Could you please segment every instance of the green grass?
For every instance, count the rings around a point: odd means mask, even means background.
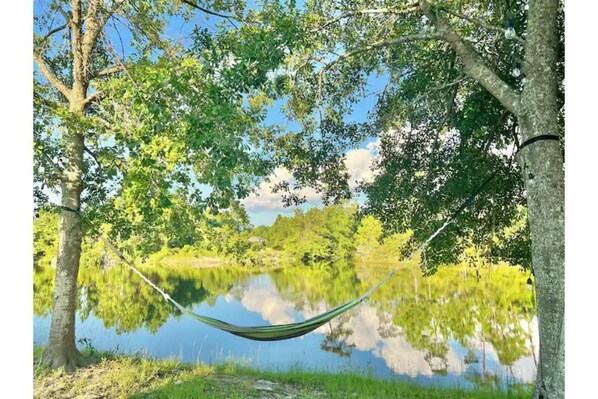
[[[407,398],[454,399],[458,398],[485,399],[511,399],[531,397],[531,388],[520,387],[507,391],[483,390],[468,390],[456,388],[424,387],[404,382],[382,381],[369,377],[347,373],[335,374],[308,371],[297,369],[281,372],[257,370],[231,363],[216,365],[185,365],[176,360],[158,360],[146,357],[133,357],[95,352],[95,360],[91,364],[72,373],[51,370],[39,365],[35,366],[34,379],[34,398],[56,398],[91,397],[140,399],[243,398],[369,398],[384,399]],[[41,354],[41,349],[35,349],[36,360]]]

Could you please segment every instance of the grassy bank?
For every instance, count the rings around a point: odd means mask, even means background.
[[[455,398],[487,399],[530,398],[530,391],[524,388],[515,388],[510,392],[487,390],[466,390],[455,388],[423,387],[403,382],[381,381],[369,377],[347,374],[332,374],[294,370],[282,372],[259,371],[233,364],[211,365],[185,365],[173,360],[159,360],[143,357],[118,356],[109,353],[95,354],[87,366],[69,374],[59,371],[52,371],[36,363],[34,367],[34,398],[117,398],[138,399],[244,398],[380,398],[427,398],[450,399]],[[36,349],[35,357],[39,360],[40,350]]]

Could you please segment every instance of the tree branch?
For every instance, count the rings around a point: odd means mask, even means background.
[[[125,69],[123,65],[119,64],[120,65],[116,65],[109,67],[108,67],[99,71],[94,74],[94,77],[99,77],[106,76],[122,71],[126,70]]]
[[[468,79],[467,75],[466,77],[461,77],[456,79],[452,81],[439,86],[434,86],[417,96],[413,102],[416,103],[420,101],[424,98],[430,94],[435,91],[441,91],[441,90],[455,86]]]
[[[99,99],[103,96],[104,93],[100,91],[97,91],[85,98],[84,102],[83,100],[84,107],[88,106],[91,103]]]
[[[43,59],[42,55],[36,52],[35,51],[33,55],[36,63],[40,71],[45,78],[58,90],[66,97],[69,98],[71,94],[71,89],[66,86],[61,80],[56,77],[49,68]]]
[[[235,29],[238,29],[238,26],[232,21],[244,22],[246,22],[245,21],[237,17],[235,17],[228,15],[218,13],[205,8],[200,6],[192,1],[184,0],[181,1],[186,4],[207,14],[215,16],[226,19]]]
[[[120,44],[121,48],[122,59],[124,59],[126,58],[124,42],[123,41],[121,33],[116,24],[115,18],[112,19],[112,24],[114,29],[116,32],[119,39]]]
[[[83,34],[81,16],[81,5],[79,0],[73,0],[72,3],[71,21],[72,41],[72,47],[73,61],[72,66],[73,84],[73,88],[80,87],[85,80],[85,72],[83,67],[82,44],[82,40]]]
[[[146,39],[156,47],[161,50],[166,54],[173,57],[173,48],[168,46],[163,43],[159,36],[159,32],[149,32],[144,29],[133,20],[129,19],[128,22],[136,29],[143,34]],[[132,33],[136,31],[124,21],[119,18],[115,15],[115,19],[128,29]]]
[[[391,14],[396,15],[405,14],[412,11],[415,11],[419,8],[416,6],[412,6],[402,10],[398,10],[389,8],[371,9],[366,9],[346,12],[337,17],[327,21],[322,25],[315,28],[309,31],[309,33],[315,33],[321,30],[326,28],[331,25],[342,20],[343,19],[352,17],[358,15],[386,14]]]
[[[439,35],[425,35],[418,34],[414,35],[410,35],[388,40],[379,41],[369,45],[350,50],[339,56],[334,60],[324,65],[318,74],[318,84],[317,101],[318,107],[321,102],[324,74],[336,64],[351,57],[361,53],[406,42],[417,41],[439,40],[443,38]]]
[[[89,74],[91,70],[90,62],[93,49],[102,30],[112,15],[119,10],[119,9],[124,2],[117,3],[110,9],[105,11],[105,15],[101,17],[100,16],[99,2],[95,1],[90,2],[88,12],[85,18],[86,30],[83,39],[82,47],[83,49],[83,66]]]
[[[51,36],[56,33],[68,28],[69,24],[68,22],[63,25],[50,30],[43,38],[42,40],[46,40]]]
[[[486,29],[502,33],[504,34],[505,29],[501,27],[495,26],[484,22],[456,12],[449,9],[445,7],[438,7],[439,10],[446,13],[454,16],[458,18],[463,19],[471,23],[482,27]],[[516,36],[512,39],[522,44],[526,43],[520,36]]]
[[[520,95],[505,82],[490,68],[485,63],[478,53],[470,45],[463,41],[459,35],[450,26],[447,21],[437,14],[427,0],[421,0],[420,5],[423,13],[431,22],[444,40],[448,42],[459,57],[463,63],[465,73],[474,79],[499,100],[503,106],[516,115],[520,114]]]
[[[116,53],[116,52],[113,47],[110,40],[104,32],[103,35],[106,40],[106,47],[107,49],[117,61],[122,69],[126,74],[133,84],[137,89],[141,89],[140,88],[129,72],[125,64],[124,63]]]
[[[338,63],[346,59],[361,53],[384,47],[388,47],[397,44],[415,41],[421,41],[442,40],[444,36],[437,34],[415,34],[413,35],[404,36],[393,39],[379,41],[366,46],[360,47],[346,52],[324,66],[320,72],[322,74]]]
[[[48,39],[54,34],[70,27],[71,22],[68,14],[65,14],[64,19],[65,17],[66,22],[62,25],[58,27],[49,30],[48,33],[41,38],[41,44],[42,42],[41,48],[38,49],[39,54],[43,54],[45,51],[46,47],[48,43]],[[64,13],[63,9],[61,11]]]
[[[85,152],[87,153],[93,158],[97,165],[99,169],[103,172],[103,168],[98,159],[95,153],[90,150],[85,144],[83,147]]]

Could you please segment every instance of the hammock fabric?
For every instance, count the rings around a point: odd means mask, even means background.
[[[248,339],[260,341],[273,341],[290,339],[304,335],[314,330],[328,322],[334,318],[350,310],[365,300],[386,281],[392,277],[398,269],[393,270],[361,296],[338,307],[302,322],[279,325],[261,326],[238,326],[216,319],[207,316],[203,316],[195,313],[180,304],[145,276],[108,240],[103,235],[99,234],[98,237],[133,271],[163,296],[165,300],[170,302],[183,313],[188,315],[208,325],[241,337]],[[413,257],[424,249],[427,244],[451,222],[450,218],[441,228],[418,248],[412,252],[410,256],[399,264],[399,268],[404,263],[410,261]]]
[[[267,326],[238,326],[213,318],[196,314],[176,301],[172,297],[157,286],[137,269],[113,244],[102,235],[98,236],[104,243],[110,249],[134,272],[162,295],[164,299],[170,302],[183,313],[188,315],[208,325],[241,337],[248,339],[260,341],[273,341],[290,339],[304,335],[318,328],[336,317],[358,305],[385,281],[393,275],[394,271],[389,274],[366,293],[355,299],[331,310],[302,322],[279,325]]]
[[[194,313],[186,309],[181,309],[185,313],[208,325],[241,337],[248,339],[260,341],[273,341],[284,340],[301,336],[310,332],[325,324],[334,318],[351,309],[356,306],[361,302],[361,297],[329,311],[309,319],[302,322],[281,325],[246,327],[238,326],[227,323],[220,320]]]

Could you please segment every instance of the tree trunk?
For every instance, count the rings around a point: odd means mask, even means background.
[[[561,146],[558,141],[538,141],[521,150],[520,163],[526,188],[532,252],[532,265],[535,276],[540,345],[540,356],[535,398],[552,399],[564,398],[564,298],[564,161]],[[528,18],[528,34],[525,45],[525,59],[523,70],[528,80],[521,98],[522,111],[518,118],[524,140],[543,135],[558,135],[558,78],[556,74],[558,35],[559,0],[538,0],[530,3]]]
[[[75,317],[78,296],[77,283],[83,234],[82,223],[79,212],[82,188],[84,141],[84,119],[89,100],[87,93],[92,73],[90,62],[99,32],[105,23],[98,20],[97,7],[90,8],[84,21],[82,17],[81,0],[72,0],[72,10],[68,24],[71,31],[72,67],[72,88],[67,87],[49,71],[39,54],[36,60],[44,76],[69,100],[69,116],[65,119],[66,129],[62,140],[65,163],[61,186],[61,202],[63,207],[59,227],[59,245],[49,340],[42,360],[53,368],[64,367],[68,370],[74,370],[81,362],[81,356],[75,345]],[[84,22],[88,26],[83,30]]]
[[[67,371],[72,371],[80,364],[81,356],[75,345],[75,318],[77,295],[77,281],[83,233],[81,221],[79,214],[74,212],[62,209],[59,227],[59,247],[53,299],[52,318],[48,344],[44,352],[43,359],[51,368],[65,367]],[[62,205],[75,210],[79,210],[82,185],[84,138],[82,133],[73,127],[68,127],[63,140],[64,157],[66,163],[62,179]],[[83,110],[82,101],[71,102],[70,110],[77,116],[82,115]]]
[[[538,372],[538,381],[535,398],[564,398],[564,212],[564,177],[562,153],[559,143],[554,141],[539,141],[525,148],[520,160],[527,193],[528,214],[532,246],[532,266],[535,274],[537,308],[539,323],[540,351],[540,366]],[[536,125],[528,127],[528,133],[523,137],[532,137],[547,133]]]

